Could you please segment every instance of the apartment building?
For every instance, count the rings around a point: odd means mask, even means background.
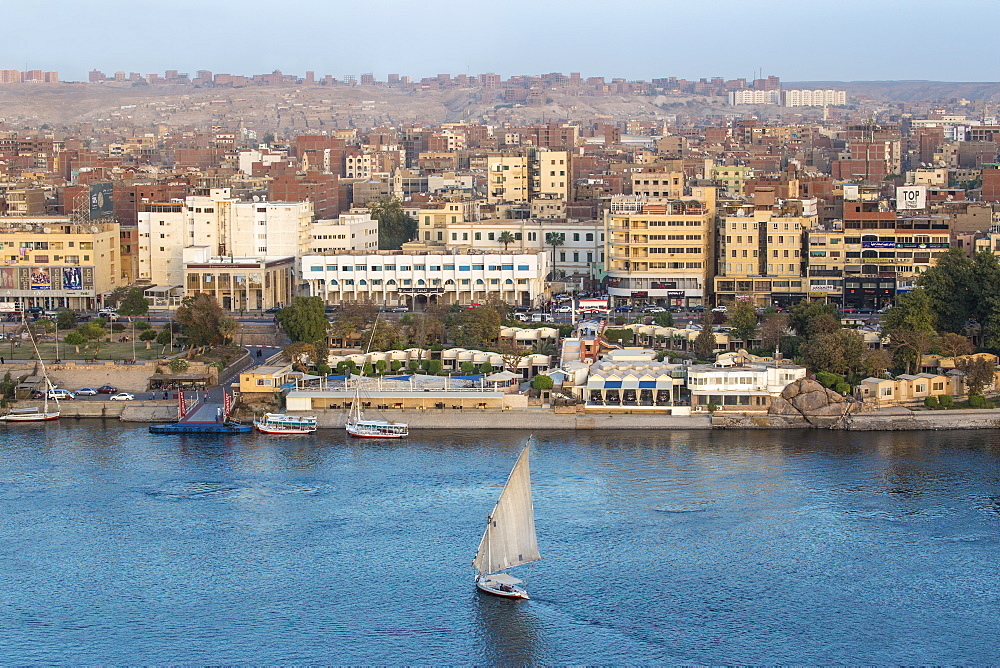
[[[75,310],[92,310],[100,305],[103,296],[120,285],[119,226],[115,222],[77,224],[67,217],[41,216],[37,217],[0,218],[0,241],[2,245],[3,265],[0,269],[0,303],[15,304],[17,308],[34,306],[49,309],[67,308]]]
[[[677,199],[683,197],[685,185],[685,174],[680,171],[657,171],[651,170],[631,174],[631,187],[633,196],[652,198],[668,198]]]
[[[609,294],[617,301],[634,302],[654,301],[677,306],[704,305],[712,289],[711,280],[714,270],[714,247],[716,204],[715,187],[692,187],[690,198],[679,200],[625,196],[614,197],[605,215],[606,251],[606,267]]]
[[[805,261],[802,255],[803,233],[818,224],[818,200],[785,200],[777,201],[763,193],[757,193],[754,203],[724,202],[719,206],[717,271],[714,281],[716,303],[729,303],[738,297],[751,299],[758,306],[787,306],[799,301],[807,296],[802,277]]]
[[[513,305],[535,305],[545,296],[546,278],[549,271],[548,253],[402,253],[391,251],[370,253],[360,252],[345,254],[308,254],[301,258],[301,278],[310,296],[321,296],[325,303],[333,305],[346,301],[369,299],[383,305],[464,304],[480,303],[494,295]]]
[[[189,196],[182,201],[142,204],[138,216],[138,278],[158,285],[183,286],[183,249],[188,246],[208,247],[214,256],[260,257],[268,260],[297,256],[309,249],[313,207],[311,202],[244,202],[232,197],[230,188],[212,189],[208,195]]]
[[[370,214],[364,213],[343,214],[336,219],[328,220],[318,220],[309,227],[310,240],[308,252],[312,254],[319,253],[331,253],[345,251],[370,251],[378,249],[378,220],[371,218]]]
[[[527,202],[529,189],[528,158],[525,154],[503,154],[498,153],[487,156],[487,203],[494,204],[508,202]]]

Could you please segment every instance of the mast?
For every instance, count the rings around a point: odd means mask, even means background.
[[[529,459],[529,445],[525,446],[510,474],[490,517],[473,564],[481,574],[495,572],[541,559],[538,551],[530,486]],[[498,549],[495,554],[492,548],[495,539]]]

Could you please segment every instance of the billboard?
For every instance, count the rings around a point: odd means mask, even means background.
[[[927,190],[925,185],[918,185],[914,186],[909,186],[897,187],[896,192],[896,210],[921,210],[926,208],[926,204]]]
[[[82,290],[82,277],[80,267],[62,267],[62,288],[66,290]]]
[[[90,219],[93,220],[112,217],[114,212],[112,194],[113,196],[113,187],[112,183],[95,183],[90,185],[89,204]]]
[[[32,267],[30,270],[30,290],[50,290],[52,286],[49,268],[45,267]]]

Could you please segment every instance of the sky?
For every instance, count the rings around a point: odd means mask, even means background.
[[[61,80],[86,80],[89,70],[160,73],[170,68],[193,75],[198,70],[244,75],[280,70],[288,74],[344,75],[371,72],[383,81],[389,72],[417,77],[493,72],[504,76],[556,72],[633,79],[722,77],[728,79],[774,74],[784,81],[833,81],[917,79],[947,81],[999,81],[994,33],[1000,13],[998,0],[760,0],[629,0],[624,4],[593,0],[465,0],[177,0],[155,3],[115,0],[86,3],[69,0],[0,0],[5,29],[0,46],[0,69],[58,70]]]

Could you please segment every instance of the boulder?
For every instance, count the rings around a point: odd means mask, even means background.
[[[791,383],[782,391],[781,395],[773,400],[768,413],[777,416],[790,417],[799,416],[806,419],[813,427],[827,428],[835,426],[848,410],[849,406],[844,397],[814,380],[805,378]]]

